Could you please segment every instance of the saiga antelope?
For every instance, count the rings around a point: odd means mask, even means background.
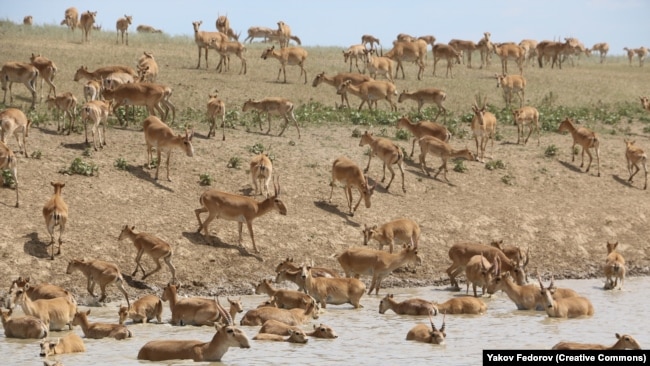
[[[66,183],[57,182],[51,182],[51,184],[54,188],[54,194],[45,204],[42,210],[48,232],[51,237],[50,245],[52,246],[51,260],[54,260],[54,228],[59,225],[59,234],[57,255],[61,254],[62,237],[66,224],[68,216],[68,206],[64,201],[61,194],[63,186],[64,188]]]
[[[430,172],[426,168],[426,163],[425,159],[427,154],[438,156],[442,159],[442,163],[434,177],[435,180],[442,171],[445,182],[450,183],[447,177],[447,163],[450,158],[454,158],[461,157],[468,160],[473,161],[475,160],[475,155],[467,148],[458,150],[453,148],[447,143],[433,136],[425,136],[419,139],[419,144],[421,152],[419,158],[420,165],[422,172],[428,174],[426,175],[431,176]]]
[[[345,184],[344,191],[348,205],[350,216],[354,216],[354,214],[363,198],[366,208],[371,208],[371,198],[375,188],[376,182],[370,186],[369,180],[362,172],[358,165],[351,160],[343,156],[338,158],[333,162],[332,169],[332,179],[330,183],[331,189],[329,201],[331,203],[335,182],[339,181]],[[352,207],[352,187],[356,187],[360,195],[359,199],[353,210]]]
[[[636,141],[624,139],[626,145],[626,149],[625,153],[627,164],[628,172],[630,175],[628,181],[631,185],[632,184],[634,176],[640,171],[639,164],[643,167],[644,171],[644,191],[647,187],[648,174],[647,169],[647,154],[639,147],[634,145]]]
[[[477,102],[475,101],[472,107],[474,114],[471,124],[471,128],[475,139],[477,152],[476,153],[476,160],[483,161],[488,141],[492,140],[492,151],[493,148],[497,122],[495,115],[487,110],[487,97],[484,97],[483,104],[479,109]]]
[[[68,264],[65,274],[71,274],[76,270],[82,273],[87,279],[87,290],[91,296],[96,297],[94,290],[95,285],[99,283],[101,295],[98,301],[101,302],[106,299],[106,286],[110,284],[115,284],[125,297],[128,306],[130,306],[128,295],[124,287],[124,280],[118,266],[113,263],[100,260],[91,259],[87,260],[83,259],[71,259]]]
[[[525,132],[524,130],[527,124],[529,128],[529,132],[527,136],[524,140],[524,145],[526,145],[528,140],[535,129],[538,136],[538,147],[540,143],[540,137],[539,114],[538,110],[534,107],[528,106],[524,106],[519,109],[513,110],[514,123],[515,123],[517,127],[517,131],[518,135],[517,144],[520,144],[520,142],[523,138]]]
[[[16,202],[15,207],[18,208],[19,206],[18,179],[17,181],[17,160],[12,150],[7,147],[7,145],[0,141],[0,169],[7,169],[13,178],[15,183],[16,197]],[[5,183],[5,178],[2,174],[2,180],[3,186]]]
[[[117,241],[121,241],[125,238],[129,238],[133,243],[137,250],[137,254],[135,259],[136,267],[131,276],[135,276],[140,268],[143,274],[142,280],[144,280],[161,269],[161,265],[160,260],[163,259],[171,271],[172,276],[171,283],[176,283],[176,268],[171,262],[173,250],[170,244],[159,238],[151,234],[143,232],[137,233],[134,232],[135,226],[131,226],[125,225],[122,230]],[[144,253],[148,255],[156,262],[156,268],[147,274],[140,262]]]
[[[619,242],[610,243],[608,241],[606,246],[607,250],[607,255],[604,267],[604,273],[606,277],[604,289],[615,289],[617,288],[622,289],[626,273],[625,260],[623,256],[616,251]],[[620,279],[620,285],[618,284]]]
[[[293,121],[298,133],[300,139],[300,130],[294,114],[294,104],[289,100],[285,98],[275,97],[268,97],[257,101],[250,99],[245,102],[242,108],[243,113],[252,109],[267,114],[268,128],[266,132],[268,134],[271,128],[271,115],[278,115],[283,117],[285,121],[283,127],[278,136],[282,136],[289,123],[289,120]],[[260,132],[262,129],[262,122],[260,119]]]
[[[298,47],[286,47],[282,48],[278,51],[275,50],[275,46],[268,48],[262,53],[261,58],[265,60],[269,57],[277,59],[281,63],[277,78],[278,82],[282,72],[284,76],[284,83],[286,83],[286,66],[299,66],[301,70],[299,77],[304,74],[304,83],[307,84],[307,73],[304,67],[304,64],[307,58],[308,54],[305,49]]]
[[[413,134],[412,149],[410,156],[411,158],[414,153],[414,148],[419,139],[425,136],[433,136],[445,142],[449,142],[452,136],[449,130],[445,126],[435,122],[427,121],[421,121],[414,123],[406,116],[404,116],[398,120],[396,128],[406,128]]]
[[[543,301],[548,317],[567,318],[574,318],[584,316],[592,316],[594,313],[594,309],[589,299],[580,296],[576,297],[562,298],[557,300],[552,297],[553,279],[548,287],[544,286],[539,275],[538,278]]]
[[[571,152],[572,162],[575,160],[575,153],[574,153],[576,144],[579,144],[582,148],[582,159],[580,167],[584,167],[584,155],[586,151],[589,158],[589,163],[585,172],[589,172],[590,167],[593,159],[590,151],[591,147],[595,150],[598,172],[597,176],[600,177],[600,162],[599,151],[600,139],[596,133],[585,127],[575,127],[572,119],[567,118],[559,124],[558,132],[562,132],[567,131],[571,134],[573,141]]]
[[[151,167],[151,163],[153,155],[152,149],[156,147],[157,157],[155,179],[158,180],[158,174],[161,163],[162,165],[161,155],[163,151],[166,153],[166,164],[167,180],[171,181],[169,174],[169,165],[172,149],[177,148],[184,151],[188,157],[193,157],[194,151],[191,141],[193,136],[193,131],[191,132],[186,129],[185,135],[174,135],[170,127],[155,116],[149,116],[143,122],[143,127],[145,139],[147,146],[147,166]]]
[[[365,131],[361,138],[359,145],[361,147],[369,145],[371,149],[369,156],[367,167],[364,169],[364,173],[368,172],[371,160],[373,156],[377,156],[383,161],[383,176],[381,180],[382,184],[385,180],[385,172],[387,167],[392,176],[385,188],[388,191],[395,175],[392,165],[396,165],[400,170],[402,178],[402,189],[405,194],[404,175],[403,165],[404,155],[401,148],[388,139],[379,137],[374,137],[372,133]]]

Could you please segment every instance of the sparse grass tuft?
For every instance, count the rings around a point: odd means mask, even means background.
[[[227,168],[240,169],[242,161],[241,158],[237,157],[231,157],[228,162],[227,167]]]
[[[95,164],[91,162],[90,163],[83,160],[79,157],[76,157],[73,161],[69,167],[61,169],[58,173],[69,175],[74,175],[74,174],[86,176],[92,176],[98,174],[99,167]]]
[[[128,165],[126,159],[122,158],[124,157],[120,157],[115,160],[114,165],[117,169],[122,170],[128,170]]]
[[[556,156],[558,152],[558,148],[556,145],[552,144],[552,145],[547,146],[546,150],[545,148],[544,156],[547,157],[552,157]]]
[[[208,186],[212,185],[213,181],[213,180],[212,176],[208,173],[203,173],[199,175],[199,184],[202,186]]]

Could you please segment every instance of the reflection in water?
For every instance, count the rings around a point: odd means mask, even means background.
[[[290,344],[285,342],[251,341],[251,349],[230,349],[223,357],[222,363],[232,365],[304,364],[354,364],[363,365],[408,362],[413,365],[433,361],[456,365],[476,365],[481,363],[483,349],[549,349],[559,341],[575,341],[611,345],[616,341],[614,333],[632,334],[644,348],[650,346],[650,339],[645,320],[645,300],[650,294],[647,277],[627,278],[623,291],[602,291],[603,280],[556,280],[558,286],[571,288],[592,301],[596,313],[592,318],[572,319],[551,319],[543,312],[518,310],[503,292],[484,300],[488,305],[488,313],[482,316],[448,315],[446,319],[447,344],[442,346],[404,341],[408,330],[419,322],[429,323],[426,316],[404,316],[388,311],[383,315],[378,313],[379,300],[387,293],[394,293],[398,301],[411,297],[419,297],[440,302],[460,294],[436,287],[381,290],[380,295],[364,295],[361,302],[364,308],[355,311],[350,305],[329,306],[314,324],[322,322],[333,327],[340,337],[335,340],[310,339],[307,344]],[[151,364],[136,360],[138,349],[148,341],[155,339],[196,339],[208,342],[215,332],[213,327],[173,327],[168,324],[128,324],[134,338],[121,341],[84,339],[88,351],[83,354],[64,355],[55,357],[68,365],[122,365]],[[40,365],[39,340],[6,339],[3,334],[0,338],[0,354],[10,355],[12,365]],[[90,321],[117,322],[118,303],[92,309]],[[255,295],[241,297],[246,310],[256,307],[264,297]],[[260,327],[241,327],[251,339]],[[164,303],[163,322],[170,319],[168,303]],[[52,337],[62,337],[67,332],[52,332]],[[167,364],[198,364],[185,360]],[[441,314],[434,318],[435,324],[440,327]],[[79,327],[75,327],[74,332],[84,335]],[[239,313],[236,322],[242,317]]]

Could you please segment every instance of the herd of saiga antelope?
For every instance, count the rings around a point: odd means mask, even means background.
[[[58,286],[50,284],[31,285],[28,278],[20,278],[12,282],[7,300],[9,311],[1,313],[6,337],[45,338],[49,331],[80,325],[86,337],[124,339],[132,334],[123,324],[128,317],[137,322],[161,319],[162,301],[169,301],[173,324],[215,325],[217,332],[210,342],[188,341],[153,341],[144,345],[138,355],[138,359],[159,360],[174,359],[219,360],[230,346],[249,347],[248,337],[232,323],[236,314],[242,311],[241,301],[228,299],[231,311],[226,311],[217,300],[198,298],[177,299],[176,269],[171,261],[173,251],[169,244],[151,234],[133,232],[134,227],[124,226],[119,238],[132,240],[137,250],[135,275],[141,269],[144,279],[161,269],[160,259],[164,260],[173,275],[162,296],[147,295],[130,304],[119,268],[113,263],[97,260],[71,260],[66,272],[81,271],[88,279],[88,292],[94,296],[94,285],[99,282],[102,294],[99,301],[106,299],[105,286],[115,283],[125,296],[128,305],[120,307],[118,324],[90,323],[86,317],[91,313],[78,311],[74,296]],[[357,309],[367,286],[357,278],[361,275],[373,276],[369,292],[378,293],[382,279],[401,266],[421,262],[417,252],[420,228],[410,219],[398,219],[385,224],[364,229],[364,244],[373,239],[380,243],[379,250],[352,247],[337,257],[347,277],[341,279],[336,271],[306,265],[296,266],[290,258],[278,265],[276,282],[287,280],[295,282],[301,291],[274,288],[270,280],[262,280],[255,293],[271,295],[269,300],[244,315],[240,325],[261,325],[260,333],[254,338],[305,343],[307,335],[325,338],[336,338],[335,332],[323,323],[307,334],[297,326],[312,318],[318,318],[319,309],[327,304],[351,303]],[[470,66],[472,50],[492,50],[501,57],[504,74],[495,76],[509,105],[514,93],[520,94],[520,108],[514,111],[519,143],[525,126],[530,125],[525,144],[535,128],[539,137],[538,113],[535,107],[521,107],[526,80],[520,75],[506,76],[508,59],[514,59],[522,72],[522,62],[536,50],[541,67],[543,58],[551,59],[561,67],[562,57],[580,51],[571,42],[520,46],[510,44],[492,45],[486,32],[480,43],[454,40],[448,45],[434,45],[435,38],[431,36],[416,38],[401,34],[385,57],[375,55],[378,40],[371,36],[362,36],[363,43],[344,51],[345,62],[350,61],[350,72],[329,77],[322,73],[316,76],[313,86],[324,82],[334,86],[348,106],[347,91],[357,96],[371,108],[384,98],[396,109],[391,97],[396,94],[393,82],[375,81],[370,77],[352,72],[352,61],[361,59],[374,78],[380,72],[392,81],[392,61],[398,62],[395,77],[403,61],[415,61],[419,68],[418,79],[424,68],[421,45],[432,44],[434,52],[434,66],[441,57],[447,59],[447,71],[467,53]],[[484,314],[487,306],[477,297],[477,285],[490,294],[502,289],[519,309],[544,309],[552,317],[591,316],[594,311],[590,301],[571,290],[550,286],[527,284],[525,270],[529,257],[518,248],[461,243],[448,250],[453,263],[447,270],[452,286],[459,287],[455,277],[464,271],[468,285],[473,284],[474,297],[461,297],[439,304],[420,299],[409,299],[398,303],[390,293],[379,302],[380,314],[390,309],[399,314],[421,315],[450,314]],[[171,89],[155,82],[159,70],[152,53],[145,52],[139,61],[137,73],[128,66],[103,67],[91,73],[84,67],[77,70],[74,79],[88,78],[83,92],[87,101],[81,109],[82,119],[93,121],[92,133],[95,150],[103,145],[104,123],[111,111],[130,104],[147,106],[150,116],[143,123],[149,162],[155,146],[160,161],[162,150],[167,154],[167,176],[169,180],[169,154],[173,148],[180,148],[192,157],[192,132],[177,136],[155,113],[166,119],[170,108],[174,119],[176,109],[170,100]],[[256,192],[267,196],[261,203],[248,197],[212,190],[207,191],[199,198],[202,206],[194,212],[207,240],[209,223],[215,218],[238,221],[241,244],[243,221],[247,224],[255,252],[252,220],[274,209],[286,215],[286,208],[280,199],[280,185],[274,181],[274,195],[269,192],[273,166],[267,155],[261,154],[251,160],[251,173]],[[417,140],[421,148],[420,163],[424,173],[426,153],[442,157],[443,163],[436,174],[447,172],[446,163],[449,158],[483,159],[488,140],[494,138],[496,119],[487,109],[485,99],[481,108],[475,101],[472,127],[478,152],[452,149],[448,142],[452,135],[445,127],[434,122],[413,123],[406,118],[398,120],[398,127],[408,129],[414,136],[411,157]],[[63,110],[70,118],[68,133],[72,130],[76,113],[76,98],[70,93],[57,94],[53,79],[57,69],[53,62],[42,56],[32,54],[31,63],[6,62],[0,71],[5,98],[8,82],[10,95],[12,82],[23,82],[32,93],[32,109],[36,98],[35,80],[39,76],[50,85],[47,102],[49,107]],[[203,48],[207,68],[208,48],[215,49],[221,56],[218,70],[228,69],[230,53],[242,60],[241,74],[247,71],[243,44],[229,40],[237,37],[224,16],[217,20],[218,32],[199,32],[200,22],[193,22],[200,63]],[[23,153],[28,156],[25,140],[31,123],[20,109],[9,108],[0,113],[2,140],[0,147],[0,168],[9,168],[16,183],[16,208],[19,204],[16,158],[6,144],[6,137],[14,134]],[[368,208],[374,188],[355,163],[341,156],[332,166],[332,193],[336,181],[344,182],[349,212],[352,216],[363,198]],[[286,65],[299,65],[307,80],[304,62],[308,53],[299,47],[288,47],[288,40],[300,41],[283,21],[277,30],[251,26],[248,39],[262,37],[280,42],[282,49],[268,48],[261,57],[275,57],[281,64],[278,80]],[[61,195],[65,183],[53,182],[54,194],[43,208],[54,259],[54,227],[59,226],[58,251],[60,255],[68,208]],[[359,145],[370,145],[372,150],[366,171],[374,154],[379,156],[392,174],[387,190],[395,175],[391,165],[397,164],[402,172],[402,188],[405,192],[401,149],[390,141],[365,132]],[[256,109],[268,113],[269,131],[271,114],[279,114],[286,120],[281,135],[291,119],[300,135],[291,102],[283,98],[267,98],[259,102],[247,101],[242,110]],[[626,262],[615,250],[618,243],[607,243],[608,253],[604,269],[607,289],[623,286]],[[597,134],[583,127],[577,128],[566,118],[558,130],[571,132],[574,144],[580,144],[589,157],[588,172],[592,161],[590,149],[595,149],[599,176],[600,170]],[[82,339],[73,332],[58,341],[41,343],[41,356],[86,350]],[[444,317],[442,326],[418,324],[407,335],[407,339],[439,344],[445,340]],[[421,110],[424,103],[435,103],[442,113],[445,93],[437,89],[423,89],[413,93],[403,92],[398,100],[414,99]],[[78,21],[76,8],[69,8],[62,23],[74,30],[79,25],[87,42],[97,12],[85,12]],[[647,186],[646,153],[626,139],[629,182],[643,165]],[[595,344],[557,343],[555,349],[619,348],[641,348],[632,336],[616,334],[618,340],[612,348]],[[211,124],[208,136],[216,133],[216,116],[224,120],[225,104],[216,95],[209,98],[208,109]],[[133,17],[126,16],[117,20],[118,42],[120,32],[128,45],[128,29]],[[151,255],[158,267],[147,274],[140,263],[143,254]],[[11,318],[14,305],[21,305],[26,316]],[[642,67],[647,50],[640,48],[627,55],[638,55]],[[353,209],[351,187],[359,189],[360,197]],[[394,241],[407,242],[399,253],[393,253]],[[489,52],[481,52],[482,66],[489,61]],[[597,48],[603,58],[609,48],[600,44]],[[650,110],[648,98],[640,97],[644,108]],[[202,224],[199,214],[210,213]],[[389,252],[382,251],[383,245],[389,245]],[[56,129],[64,132],[65,125]]]

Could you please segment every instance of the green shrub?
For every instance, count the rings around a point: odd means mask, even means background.
[[[501,160],[491,160],[485,164],[485,168],[489,170],[504,169],[505,169],[506,166],[505,165]]]
[[[238,157],[231,157],[227,165],[228,168],[240,169],[241,165],[241,159]]]
[[[41,159],[42,157],[42,152],[39,150],[34,150],[30,155],[31,158],[36,159]]]
[[[548,157],[552,157],[557,155],[558,151],[558,147],[553,144],[552,144],[545,149],[544,156]]]
[[[402,129],[398,129],[395,133],[395,136],[397,140],[408,140],[409,138],[409,132],[406,130]]]
[[[264,152],[265,148],[263,144],[259,143],[257,143],[250,147],[249,148],[249,152],[256,154],[260,154],[260,153]]]
[[[99,167],[93,163],[89,163],[85,161],[78,157],[73,160],[70,167],[61,169],[58,173],[64,174],[71,175],[75,174],[87,176],[92,176],[98,173]]]
[[[3,184],[3,186],[8,187],[15,185],[15,181],[13,176],[10,170],[2,170]]]
[[[201,186],[208,186],[212,185],[213,181],[213,179],[210,174],[206,173],[203,173],[199,175],[199,182]]]
[[[467,171],[468,170],[466,166],[465,165],[464,160],[456,160],[455,163],[453,170],[456,172],[463,173]]]
[[[115,159],[114,165],[117,169],[122,170],[128,170],[128,165],[126,159],[125,159],[122,157]]]

